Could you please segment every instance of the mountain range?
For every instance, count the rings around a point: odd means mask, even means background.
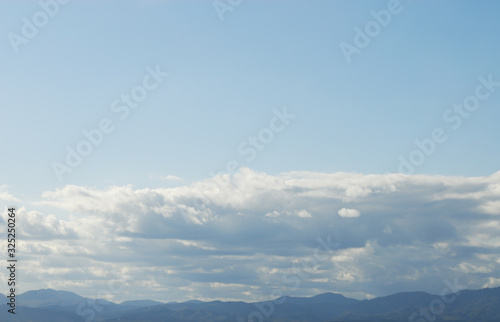
[[[304,322],[381,322],[408,321],[419,322],[464,321],[487,322],[500,321],[500,287],[475,290],[461,290],[451,294],[436,295],[420,292],[407,292],[366,300],[357,300],[333,293],[325,293],[310,297],[280,297],[271,301],[250,303],[214,301],[204,302],[195,300],[180,303],[172,302],[166,303],[148,300],[125,301],[119,304],[107,301],[85,298],[71,292],[48,289],[28,291],[16,296],[16,315],[8,313],[7,296],[0,294],[0,321],[47,322],[143,322],[169,321],[178,322],[184,321],[223,322],[227,321]]]

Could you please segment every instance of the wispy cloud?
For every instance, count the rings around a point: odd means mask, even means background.
[[[5,201],[20,202],[20,200],[16,198],[10,193],[7,190],[9,186],[7,185],[0,185],[0,199],[4,200]]]
[[[185,180],[177,176],[173,175],[168,175],[160,178],[164,180],[175,181],[183,181]]]
[[[174,175],[157,175],[159,176],[150,175],[149,178],[151,180],[158,180],[171,181],[182,182],[186,180],[182,178]]]

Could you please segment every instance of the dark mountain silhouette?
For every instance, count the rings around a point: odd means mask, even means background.
[[[437,322],[448,321],[463,322],[467,321],[482,322],[500,321],[500,288],[487,288],[479,290],[463,290],[455,294],[434,295],[423,292],[404,292],[368,300],[359,300],[347,298],[340,294],[326,293],[310,297],[294,297],[284,296],[270,301],[253,303],[212,301],[208,302],[193,300],[180,303],[171,302],[167,303],[147,300],[127,301],[118,304],[103,300],[84,298],[74,293],[49,289],[25,292],[16,296],[16,315],[9,314],[7,305],[0,305],[0,321],[25,322],[76,322],[85,321],[108,322],[201,321],[205,322],[248,321],[285,322],[356,322],[433,321]],[[0,293],[0,297],[6,304],[7,298]]]

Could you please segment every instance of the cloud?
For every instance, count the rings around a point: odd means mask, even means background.
[[[7,191],[8,185],[0,185],[0,199],[11,202],[20,202],[20,200],[16,198],[11,194]]]
[[[78,235],[75,229],[71,227],[71,223],[66,222],[58,219],[52,214],[48,215],[43,215],[42,213],[35,211],[28,211],[23,207],[17,210],[18,218],[22,218],[23,238],[41,239],[47,240],[56,239],[78,238]]]
[[[285,294],[305,296],[333,290],[357,298],[410,290],[440,293],[445,279],[457,278],[469,288],[499,285],[500,213],[497,202],[500,198],[500,172],[487,177],[454,177],[423,175],[293,172],[271,175],[244,168],[233,175],[223,174],[188,185],[171,188],[135,189],[131,186],[113,186],[102,189],[71,185],[43,193],[40,203],[68,214],[65,219],[33,210],[26,210],[25,238],[22,247],[30,288],[62,287],[72,280],[74,290],[91,297],[88,290],[106,288],[106,280],[96,275],[94,268],[114,274],[128,285],[112,299],[149,298],[165,300],[209,299],[242,300],[269,300],[271,289],[279,289]],[[301,284],[294,289],[295,277]],[[323,245],[330,245],[332,249],[326,251]]]
[[[310,213],[306,210],[297,210],[293,211],[288,211],[282,212],[276,211],[270,212],[265,214],[266,217],[270,217],[289,216],[296,216],[302,218],[308,218],[312,217],[311,213]]]
[[[175,181],[179,182],[184,181],[184,179],[174,175],[167,175],[159,178],[162,180],[171,181]]]
[[[355,209],[343,208],[339,210],[338,213],[341,217],[348,218],[355,218],[360,216],[360,211]]]

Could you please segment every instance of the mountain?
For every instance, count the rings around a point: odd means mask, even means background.
[[[59,312],[48,309],[42,308],[33,308],[21,306],[16,306],[16,314],[14,315],[8,312],[9,307],[5,304],[0,306],[0,321],[11,322],[84,322],[85,319],[73,312]]]
[[[160,305],[166,304],[165,303],[157,301],[147,300],[135,300],[131,301],[126,301],[119,304],[123,306],[140,307],[146,307]]]
[[[41,307],[45,307],[54,305],[59,306],[67,306],[76,305],[83,301],[84,298],[74,293],[65,291],[58,291],[51,289],[41,289],[43,290],[29,291],[16,296],[16,301],[18,305],[20,305],[34,308]]]
[[[500,321],[500,288],[488,288],[479,290],[465,290],[444,296],[430,294],[423,292],[407,292],[394,294],[369,300],[359,300],[347,298],[340,294],[326,293],[310,297],[294,297],[284,296],[270,301],[250,303],[213,301],[205,302],[194,300],[178,303],[166,303],[148,300],[126,301],[118,304],[107,301],[84,298],[74,293],[49,289],[27,292],[17,296],[16,316],[7,312],[9,306],[0,304],[0,321],[11,322],[81,322],[85,321],[108,322],[146,322],[165,321],[180,322],[187,321],[200,322],[251,321],[276,322],[361,322],[432,321],[437,322],[448,321],[463,322],[467,321],[482,322]],[[0,298],[6,301],[5,295]]]

